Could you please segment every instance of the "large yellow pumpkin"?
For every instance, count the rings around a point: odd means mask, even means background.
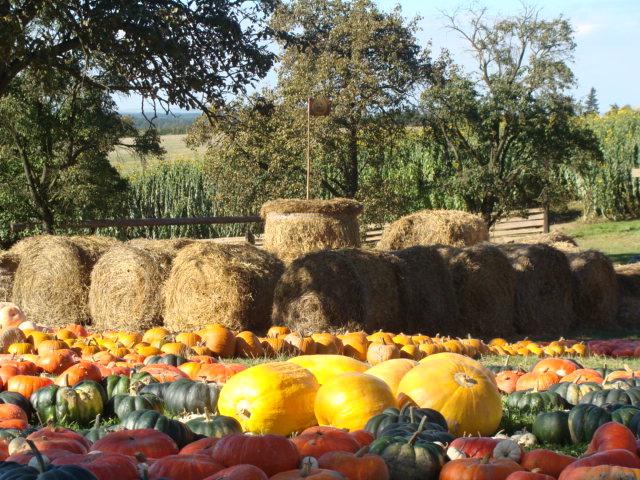
[[[418,362],[414,360],[402,358],[403,359],[393,359],[385,361],[374,366],[364,372],[365,373],[379,378],[387,383],[395,397],[398,386],[400,381],[407,372],[416,366]]]
[[[495,375],[493,372],[477,361],[465,355],[460,354],[452,352],[442,352],[427,356],[419,361],[421,363],[425,363],[434,360],[442,359],[443,358],[447,358],[463,362],[469,365],[479,369],[484,372],[493,383],[496,383],[495,379]]]
[[[218,406],[220,414],[236,418],[242,425],[245,430],[257,434],[273,433],[287,436],[294,432],[300,432],[308,427],[316,425],[314,402],[319,385],[312,373],[304,368],[291,362],[272,362],[254,366],[236,374],[229,379],[220,392]]]
[[[324,384],[328,379],[335,375],[348,372],[363,372],[369,368],[369,365],[353,358],[341,355],[319,354],[314,355],[303,355],[289,359],[288,361],[301,366],[311,371],[315,376],[320,385]]]
[[[429,362],[422,362],[407,373],[400,382],[397,393],[398,403],[401,405],[409,401],[422,408],[427,407],[437,410],[446,418],[450,433],[456,436],[468,435],[477,436],[489,436],[496,432],[502,416],[502,405],[500,395],[494,380],[489,378],[486,373],[469,362],[455,357],[434,355]]]
[[[315,414],[319,425],[345,428],[352,431],[364,428],[365,424],[372,416],[382,412],[386,408],[396,406],[396,399],[387,384],[379,378],[359,372],[350,372],[332,376],[319,389],[315,399]]]

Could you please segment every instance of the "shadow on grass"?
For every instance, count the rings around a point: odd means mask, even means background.
[[[628,253],[608,254],[608,255],[614,263],[620,264],[624,264],[628,263],[631,259],[632,258],[638,255],[638,252],[631,252],[633,253]]]

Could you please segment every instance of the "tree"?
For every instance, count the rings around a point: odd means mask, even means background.
[[[571,151],[579,145],[585,148],[597,148],[574,120],[574,101],[566,92],[575,81],[568,65],[575,47],[570,24],[562,17],[549,21],[541,19],[535,9],[525,7],[517,17],[499,18],[492,22],[487,17],[486,10],[470,11],[465,15],[447,15],[448,27],[465,39],[477,67],[469,74],[453,62],[447,51],[443,53],[428,88],[421,94],[425,114],[426,140],[437,146],[438,158],[435,186],[463,200],[467,210],[480,214],[490,226],[506,212],[530,207],[534,204],[548,204],[554,191],[561,190],[559,165],[568,159]],[[458,18],[469,18],[469,25],[460,25]]]
[[[248,202],[258,202],[276,196],[304,196],[307,123],[306,103],[309,97],[328,97],[332,103],[330,116],[312,119],[313,196],[365,198],[383,207],[390,207],[381,197],[393,192],[383,187],[398,138],[406,135],[405,126],[397,121],[398,114],[408,103],[419,82],[428,72],[428,61],[414,37],[415,22],[406,23],[398,10],[383,14],[370,0],[298,0],[281,5],[275,12],[272,25],[275,30],[296,32],[305,47],[283,45],[277,83],[273,91],[265,91],[243,103],[236,103],[222,113],[210,129],[194,129],[191,137],[194,142],[215,139],[209,158],[217,176],[226,180],[220,194],[227,188],[233,191],[226,199],[244,194]]]
[[[57,219],[75,219],[100,217],[122,211],[126,189],[126,183],[108,161],[108,154],[125,136],[135,139],[128,146],[141,153],[161,153],[155,133],[151,130],[140,135],[130,120],[122,117],[116,112],[114,103],[107,93],[66,74],[53,70],[43,77],[25,72],[16,78],[0,101],[0,202],[4,225],[8,225],[9,221],[39,219],[45,232],[52,233]]]
[[[139,2],[122,0],[0,0],[0,98],[7,93],[10,85],[26,69],[43,73],[53,69],[105,90],[140,94],[164,106],[175,105],[185,109],[206,108],[209,104],[223,101],[226,94],[241,92],[246,84],[266,75],[274,60],[274,54],[267,49],[264,41],[272,35],[272,31],[264,24],[273,9],[275,0],[246,1],[224,0],[190,0],[186,1],[158,0]],[[77,62],[78,54],[91,61]]]
[[[590,114],[599,115],[599,107],[595,89],[593,86],[590,90],[585,101],[583,111],[586,114]]]

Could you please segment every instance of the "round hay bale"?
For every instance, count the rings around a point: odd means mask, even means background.
[[[168,274],[168,267],[171,263],[170,255],[149,251],[145,249],[126,245],[120,245],[108,250],[96,263],[91,273],[91,283],[88,300],[93,326],[100,330],[112,330],[139,331],[162,325],[162,286]]]
[[[189,238],[157,239],[137,238],[126,241],[125,244],[130,246],[142,248],[150,252],[153,252],[171,258],[175,257],[179,250],[197,241],[197,240]]]
[[[293,331],[304,333],[358,331],[356,330],[374,331],[378,330],[403,331],[405,326],[400,308],[400,295],[397,282],[396,259],[389,254],[356,249],[337,250],[313,252],[295,259],[285,270],[276,287],[272,318],[273,324],[287,326]]]
[[[506,255],[516,272],[516,283],[515,326],[518,333],[523,334],[541,334],[562,335],[569,331],[574,322],[571,272],[567,258],[562,252],[546,244],[535,244],[531,245],[517,244],[507,244],[498,246]]]
[[[457,329],[454,333],[458,335],[470,334],[475,337],[483,337],[487,338],[508,336],[515,333],[514,321],[516,294],[516,273],[507,257],[497,246],[485,242],[459,250],[451,255],[444,254],[452,277],[458,308]]]
[[[265,223],[263,248],[277,256],[287,263],[307,253],[321,250],[360,247],[360,231],[357,217],[362,211],[362,203],[349,199],[337,198],[330,200],[311,200],[285,199],[270,201],[262,206],[260,214]]]
[[[90,319],[87,299],[91,269],[109,243],[99,240],[93,241],[98,237],[65,237],[46,235],[39,235],[16,245],[21,257],[15,276],[11,300],[22,308],[29,320],[51,327],[63,327],[71,323],[88,324]]]
[[[568,244],[576,247],[578,246],[574,239],[566,233],[559,231],[554,231],[550,232],[520,237],[516,239],[512,239],[507,243],[534,244],[546,244],[553,245],[557,243],[564,244]]]
[[[255,332],[266,332],[271,323],[271,311],[275,286],[283,270],[282,262],[274,256],[251,245],[233,245],[208,242],[196,242],[181,249],[174,259],[172,268],[163,288],[164,306],[164,326],[175,332],[200,329],[207,324],[219,323],[233,330],[251,330]]]
[[[401,218],[388,226],[383,232],[381,239],[378,243],[376,248],[382,250],[399,250],[418,245],[450,245],[460,247],[469,246],[489,240],[489,231],[485,222],[478,216],[467,212],[451,210],[423,210]]]
[[[619,306],[617,319],[619,324],[628,327],[636,329],[640,328],[640,263],[632,263],[634,264],[616,265],[615,270],[619,292]]]
[[[0,252],[0,302],[5,302],[10,300],[15,273],[19,264],[19,259],[18,255],[10,251]]]
[[[573,307],[575,315],[575,321],[574,328],[583,329],[608,328],[615,327],[619,301],[619,293],[615,270],[610,259],[601,252],[593,250],[573,252],[568,251],[564,252],[569,262],[572,276]]]
[[[437,247],[417,246],[391,253],[398,258],[397,269],[402,313],[405,319],[403,331],[412,334],[421,333],[433,336],[438,333],[449,334],[457,331],[456,319],[457,315],[456,300],[451,274]]]

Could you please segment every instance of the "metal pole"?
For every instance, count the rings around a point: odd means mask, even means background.
[[[310,198],[310,119],[311,99],[308,100],[307,111],[307,158],[306,181],[306,199],[309,200]]]

